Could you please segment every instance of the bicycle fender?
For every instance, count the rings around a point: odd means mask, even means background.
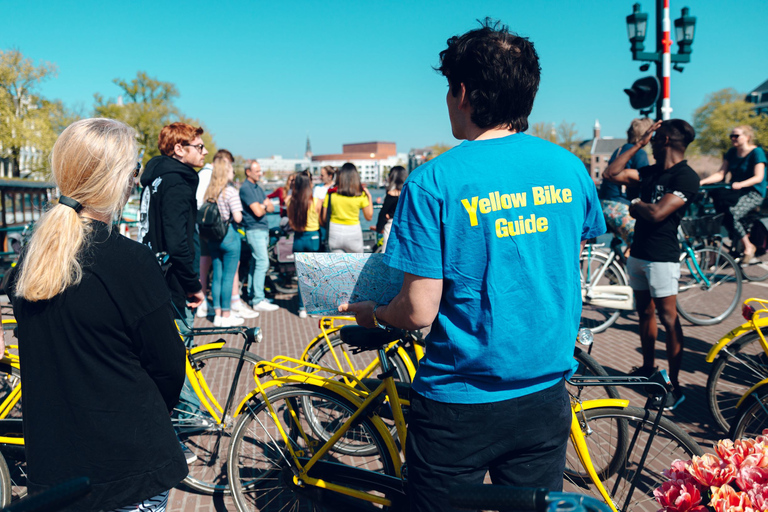
[[[747,390],[742,396],[737,403],[736,408],[738,409],[746,399],[760,388],[768,384],[768,378],[766,378],[757,383]]]
[[[629,400],[625,399],[601,399],[587,400],[578,404],[574,404],[573,408],[575,412],[603,407],[608,407],[625,408],[629,406]]]
[[[216,350],[220,349],[225,346],[225,341],[217,341],[219,342],[214,342],[192,348],[190,351],[191,354],[196,354],[204,351],[211,350]]]
[[[408,353],[402,347],[398,347],[398,351],[397,352],[405,366],[412,383],[416,373],[416,368]]]
[[[734,339],[748,332],[755,330],[752,322],[747,322],[730,331],[724,336],[712,347],[710,349],[705,359],[707,363],[712,363],[721,350]],[[758,327],[764,327],[768,326],[768,317],[758,318],[754,324]]]

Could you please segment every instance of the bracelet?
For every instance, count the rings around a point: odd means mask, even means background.
[[[374,308],[372,314],[373,321],[376,328],[379,328],[385,330],[388,328],[380,322],[379,321],[376,315],[376,309],[381,306],[377,304]]]

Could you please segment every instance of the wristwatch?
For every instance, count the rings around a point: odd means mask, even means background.
[[[377,304],[374,308],[372,314],[373,321],[375,327],[385,330],[387,329],[387,327],[379,321],[376,315],[376,310],[380,305]]]

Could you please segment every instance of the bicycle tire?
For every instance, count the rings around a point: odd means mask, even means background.
[[[192,489],[205,494],[229,494],[229,487],[226,475],[226,459],[234,421],[229,412],[229,418],[224,418],[224,424],[216,424],[205,410],[200,415],[200,419],[207,421],[208,425],[194,427],[178,422],[174,424],[180,441],[197,456],[197,460],[188,464],[189,472],[183,483]],[[240,359],[242,349],[224,348],[204,350],[190,356],[191,364],[201,367],[201,373],[218,404],[223,407],[230,391],[236,366]],[[246,351],[242,369],[230,411],[236,407],[245,395],[253,389],[253,366],[264,359]]]
[[[604,331],[614,323],[619,318],[621,311],[613,308],[592,305],[584,301],[581,314],[580,327],[590,329],[594,333],[599,333]],[[591,281],[608,259],[608,255],[599,251],[593,251],[589,256],[585,256],[583,251],[580,256],[580,271],[583,287],[586,276]],[[614,285],[625,286],[629,283],[626,274],[615,258],[608,265],[599,283],[591,283],[595,285]]]
[[[357,505],[349,510],[363,510],[369,503],[305,484],[303,489],[293,483],[294,461],[284,447],[285,443],[264,400],[253,400],[240,416],[235,426],[228,456],[228,474],[232,476],[232,495],[238,512],[267,511],[290,509],[298,511],[321,510],[335,500],[352,500]],[[371,485],[365,485],[365,470],[395,476],[395,465],[387,449],[383,436],[388,435],[385,428],[379,430],[369,418],[363,418],[338,440],[341,445],[363,443],[376,445],[378,453],[366,457],[349,456],[332,447],[325,457],[311,470],[309,475],[336,484],[352,486],[362,490],[373,490]],[[279,418],[291,444],[305,463],[322,444],[312,437],[302,410],[302,398],[316,399],[325,404],[334,404],[335,408],[329,411],[329,424],[340,426],[357,410],[356,406],[341,396],[322,388],[300,384],[288,384],[267,392],[267,398]]]
[[[11,502],[12,497],[11,482],[11,478],[9,468],[2,454],[0,452],[0,507],[7,507]]]
[[[740,263],[740,268],[744,278],[745,279],[752,282],[761,282],[768,279],[768,251],[760,256],[755,256],[749,264]]]
[[[758,389],[756,393],[746,399],[738,409],[731,428],[729,434],[730,439],[734,440],[746,437],[755,437],[763,435],[763,430],[768,428],[768,389],[764,387]]]
[[[740,301],[742,286],[742,274],[733,258],[723,251],[712,247],[704,247],[694,251],[694,255],[699,266],[711,286],[706,286],[687,255],[682,259],[680,267],[681,273],[677,298],[677,310],[681,316],[693,324],[698,325],[713,325],[719,323],[733,313]]]
[[[579,386],[567,381],[566,386],[570,394],[575,397],[582,400],[590,400],[604,398],[620,399],[620,395],[618,389],[614,386],[610,385],[596,386]],[[590,355],[578,347],[574,347],[574,358],[578,361],[579,365],[573,376],[595,377],[608,376],[608,374],[602,366]]]
[[[729,432],[732,423],[737,415],[736,404],[741,397],[751,386],[768,377],[768,358],[763,349],[757,332],[750,332],[733,341],[720,351],[711,368],[707,381],[706,391],[709,408],[715,422],[724,432]]]
[[[619,408],[613,407],[602,407],[585,411],[585,416],[591,432],[585,436],[591,458],[596,468],[609,468],[600,474],[601,480],[619,510],[627,510],[633,512],[657,512],[659,507],[652,492],[667,479],[661,473],[670,467],[675,459],[689,460],[694,455],[702,455],[701,447],[687,434],[666,418],[662,417],[644,466],[640,468],[638,464],[648,439],[648,432],[656,417],[656,413],[636,407]],[[566,462],[566,471],[564,475],[564,492],[580,492],[603,500],[599,493],[580,466],[573,447],[569,444]],[[639,471],[637,482],[629,504],[624,508],[631,481]],[[579,421],[584,423],[580,415]]]

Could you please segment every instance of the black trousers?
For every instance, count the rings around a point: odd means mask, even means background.
[[[411,511],[424,512],[430,511],[443,512],[457,510],[448,505],[448,490],[455,485],[483,483],[487,471],[494,484],[530,487],[545,487],[553,491],[562,490],[566,451],[571,421],[571,407],[563,380],[550,388],[525,396],[499,402],[476,404],[454,404],[432,401],[412,391],[406,451],[408,491]]]

